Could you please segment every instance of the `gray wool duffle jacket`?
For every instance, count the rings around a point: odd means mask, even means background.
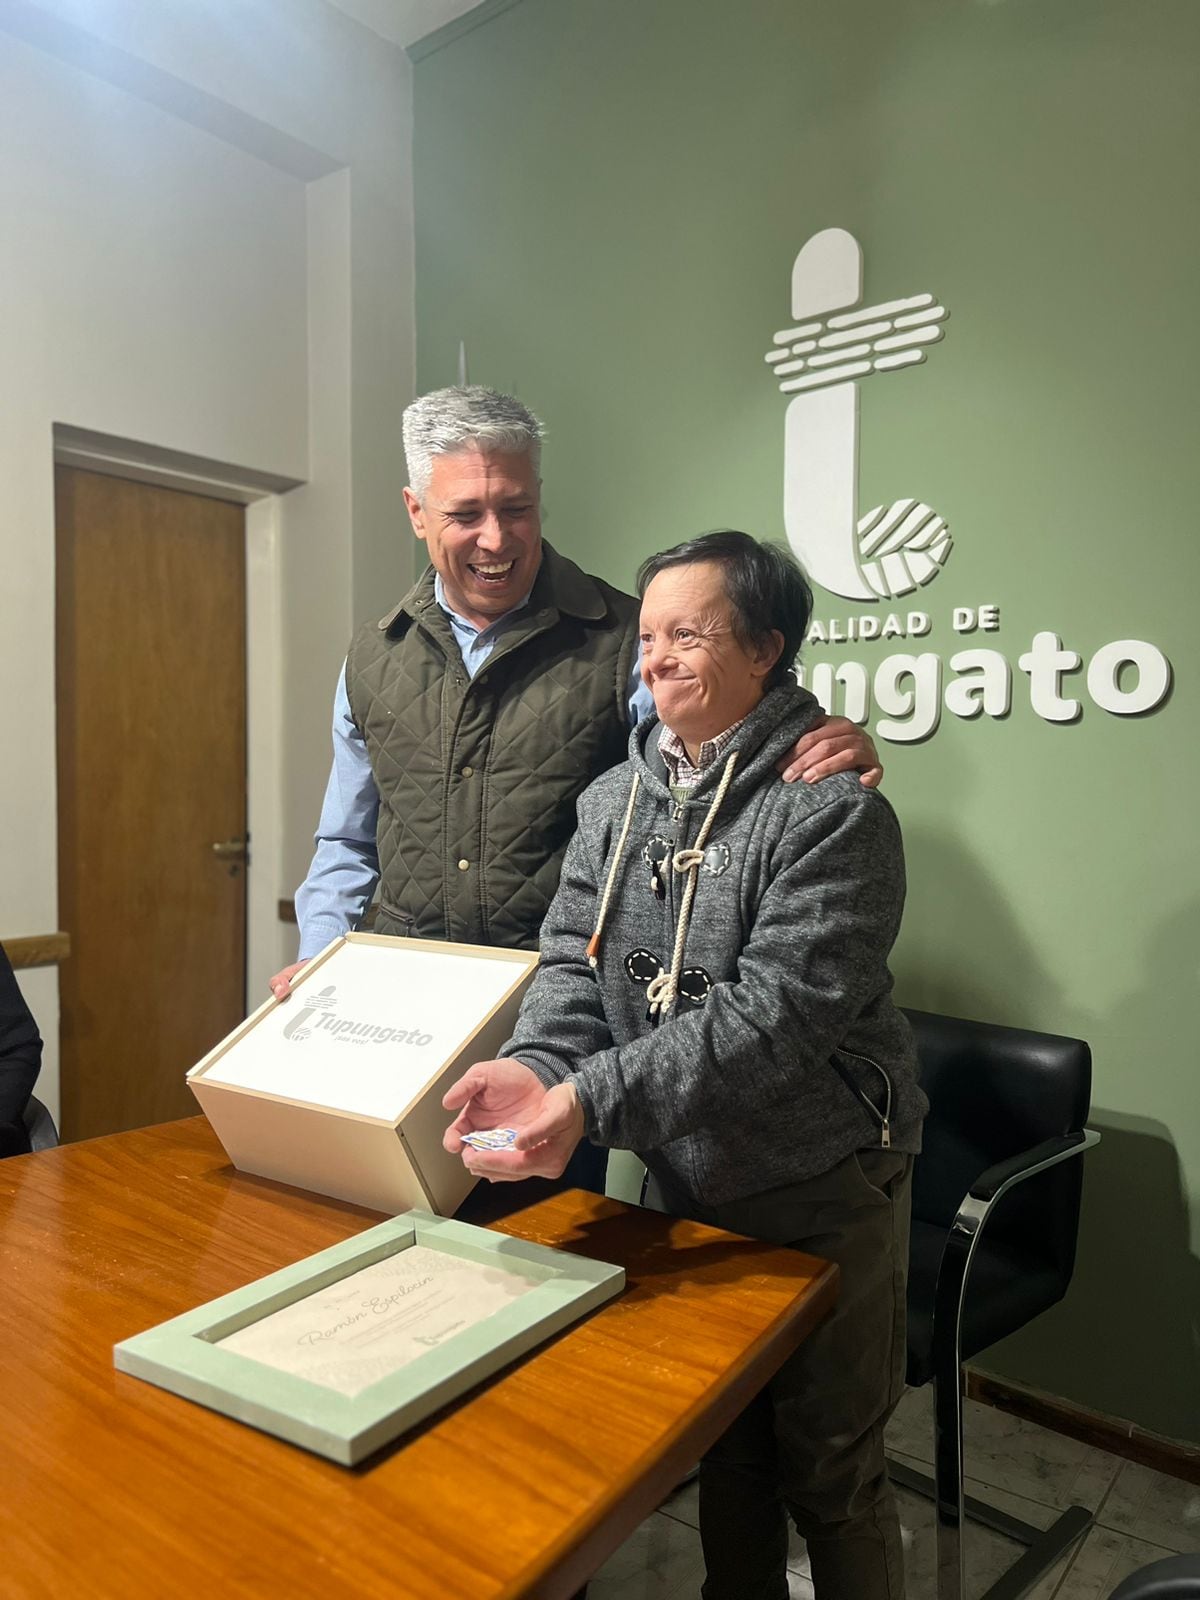
[[[888,958],[901,921],[905,878],[900,829],[888,801],[847,773],[814,784],[781,782],[775,764],[820,713],[814,697],[790,684],[768,692],[732,741],[738,761],[705,843],[688,924],[678,998],[662,1018],[650,1017],[647,989],[671,963],[686,874],[672,868],[673,857],[694,845],[725,772],[728,754],[714,762],[695,789],[673,799],[653,717],[633,731],[629,760],[592,783],[578,801],[578,827],[542,930],[540,965],[522,1006],[514,1037],[501,1053],[526,1063],[546,1085],[573,1077],[590,1137],[603,1146],[636,1150],[653,1174],[702,1203],[719,1204],[820,1175],[857,1150],[882,1147],[917,1154],[926,1102],[918,1083],[912,1031],[892,1000]],[[639,783],[593,970],[586,958],[636,775]]]

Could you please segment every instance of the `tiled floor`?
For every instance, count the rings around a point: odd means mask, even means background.
[[[965,1429],[969,1493],[1029,1522],[1048,1527],[1059,1510],[1076,1503],[1097,1511],[1097,1521],[1085,1539],[1033,1590],[1029,1600],[1105,1600],[1124,1576],[1151,1562],[1176,1552],[1200,1552],[1200,1489],[979,1404],[969,1401]],[[696,1515],[697,1495],[694,1481],[676,1493],[606,1564],[589,1585],[588,1600],[696,1600],[703,1574]],[[934,1600],[934,1532],[932,1504],[911,1492],[898,1491],[906,1554],[908,1600]],[[921,1467],[932,1460],[931,1392],[928,1388],[907,1394],[889,1428],[889,1451],[895,1458]],[[979,1596],[1020,1553],[1021,1546],[973,1524],[966,1535],[971,1596]],[[791,1600],[812,1598],[803,1543],[794,1538],[788,1571]]]

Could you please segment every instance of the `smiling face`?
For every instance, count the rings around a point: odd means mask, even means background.
[[[703,741],[713,738],[746,716],[762,698],[764,681],[780,654],[783,636],[773,633],[771,643],[761,648],[743,646],[733,630],[733,610],[726,594],[721,563],[703,561],[666,568],[649,581],[641,607],[642,677],[652,692],[660,720],[678,735],[694,760]]]
[[[470,448],[433,457],[429,488],[420,502],[409,487],[403,492],[415,535],[427,543],[430,560],[441,578],[449,606],[482,630],[523,600],[530,591],[541,560],[540,499],[538,478],[529,456],[522,453],[490,453]]]

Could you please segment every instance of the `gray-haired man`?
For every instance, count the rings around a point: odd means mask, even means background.
[[[630,731],[653,707],[640,675],[637,600],[588,575],[542,540],[540,524],[540,422],[520,401],[483,387],[438,390],[413,402],[404,414],[404,442],[411,482],[404,497],[415,535],[426,543],[431,564],[393,612],[356,632],[339,681],[334,710],[334,760],[308,875],[296,895],[301,959],[271,979],[272,992],[283,998],[299,965],[360,921],[378,884],[378,932],[533,949],[575,824],[575,800],[595,777],[625,758]],[[856,767],[869,787],[882,775],[869,737],[837,718],[804,737],[787,757],[785,776],[811,780]]]

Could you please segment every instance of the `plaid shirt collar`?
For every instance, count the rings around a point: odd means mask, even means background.
[[[706,770],[727,751],[746,719],[743,718],[712,739],[702,742],[698,755],[698,762],[693,765],[680,738],[664,724],[657,747],[667,765],[672,788],[691,789],[697,785]]]

